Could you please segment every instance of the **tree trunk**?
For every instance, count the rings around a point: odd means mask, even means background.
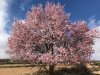
[[[49,75],[54,75],[54,68],[55,66],[54,65],[50,65],[49,68]]]

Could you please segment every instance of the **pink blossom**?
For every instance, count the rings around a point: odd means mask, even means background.
[[[43,9],[42,5],[38,5],[38,7],[33,6],[31,10],[32,11],[28,11],[26,19],[22,22],[23,21],[19,20],[14,21],[11,35],[8,40],[9,49],[8,51],[11,57],[11,58],[16,59],[28,60],[31,63],[37,63],[50,64],[69,63],[78,63],[85,62],[83,63],[90,61],[91,56],[94,50],[92,49],[93,41],[93,37],[96,35],[93,35],[97,32],[95,31],[90,32],[90,30],[88,27],[86,22],[82,21],[74,22],[74,23],[69,20],[70,15],[68,13],[64,12],[64,7],[59,4],[57,4],[47,3],[44,9]]]

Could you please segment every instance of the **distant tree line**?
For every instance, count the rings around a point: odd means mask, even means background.
[[[13,61],[10,59],[0,59],[0,64],[28,64],[29,63],[26,59],[26,61],[17,60],[13,60]]]

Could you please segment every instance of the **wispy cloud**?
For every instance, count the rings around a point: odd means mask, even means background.
[[[8,19],[7,21],[8,15],[7,10],[8,4],[8,0],[0,0],[0,58],[7,58],[8,56],[5,52],[5,51],[7,47],[7,40],[9,36],[10,35],[6,33],[5,29]]]
[[[97,20],[94,15],[90,17],[89,16],[88,23],[89,27],[92,29],[98,26],[100,26],[100,20]]]

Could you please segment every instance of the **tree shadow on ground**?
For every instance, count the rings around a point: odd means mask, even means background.
[[[57,70],[54,71],[54,75],[93,75],[91,71],[84,65],[77,65],[77,66],[70,68],[61,68]],[[30,75],[49,75],[48,72],[44,71],[40,71],[42,72],[37,72]]]
[[[70,68],[63,68],[56,71],[55,70],[55,75],[93,75],[91,71],[84,65],[77,65],[77,66]]]

